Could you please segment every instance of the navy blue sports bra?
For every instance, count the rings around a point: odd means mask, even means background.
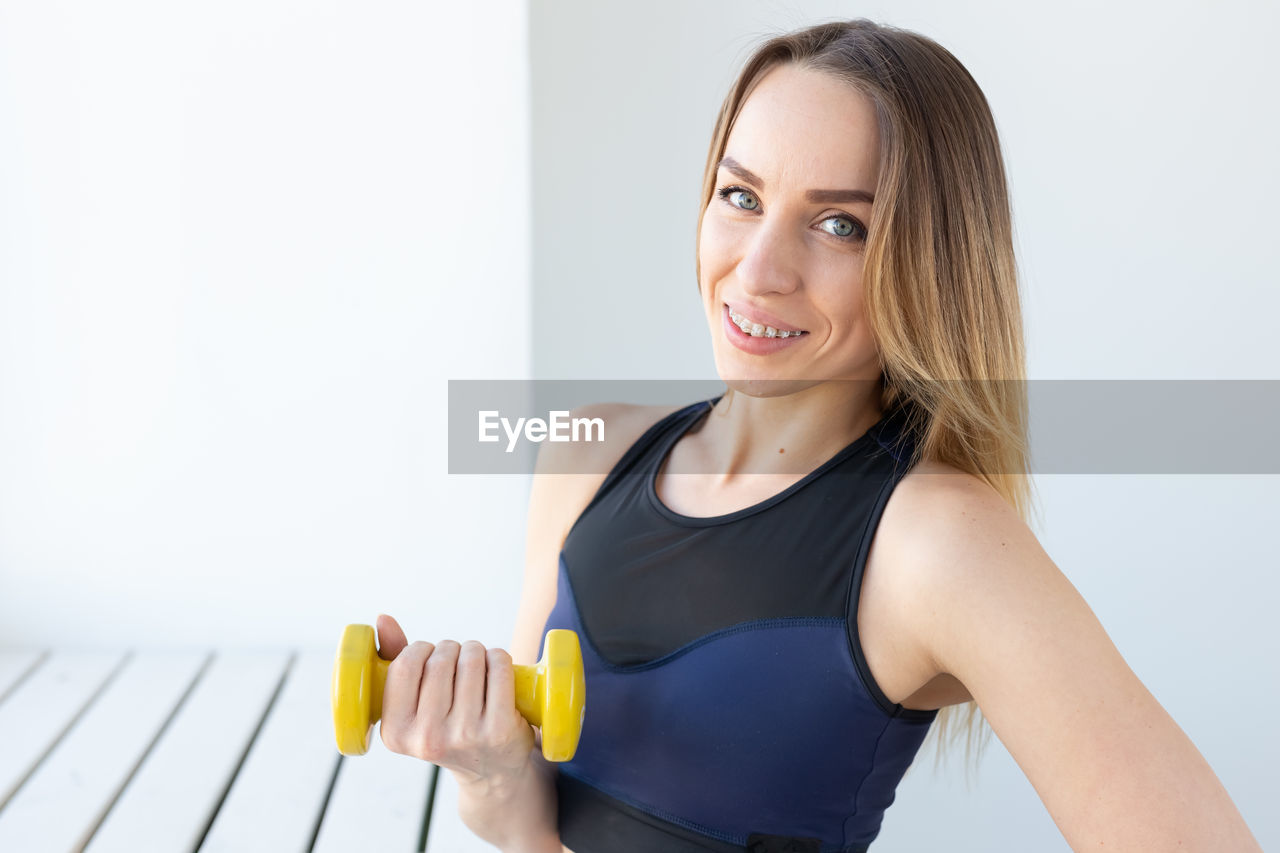
[[[657,472],[675,442],[709,412],[717,398],[685,407],[656,422],[622,457],[571,529],[560,552],[557,600],[544,629],[569,628],[580,634],[588,699],[579,750],[572,761],[558,765],[559,837],[576,853],[732,851],[815,853],[862,853],[879,832],[882,817],[938,711],[909,710],[888,700],[870,674],[855,630],[858,596],[870,541],[889,494],[909,468],[910,446],[901,409],[888,410],[877,424],[803,479],[765,501],[726,515],[702,518],[680,515],[662,504],[655,489]]]

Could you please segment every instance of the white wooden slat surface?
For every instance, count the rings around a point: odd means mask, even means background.
[[[438,777],[426,847],[428,853],[494,853],[495,847],[482,840],[468,829],[458,815],[458,787],[452,772],[442,768]]]
[[[207,653],[142,652],[131,657],[70,731],[62,738],[0,813],[0,850],[29,853],[61,853],[80,849],[136,768],[208,658]]]
[[[141,853],[145,851],[185,851],[195,849],[215,814],[281,682],[289,656],[283,652],[238,652],[217,654],[86,847],[90,853]]]
[[[426,810],[432,765],[421,760],[390,752],[382,743],[376,728],[372,736],[375,741],[364,756],[344,756],[338,777],[321,825],[315,848],[316,853],[352,853],[356,851],[377,851],[381,853],[414,853],[418,850]]]
[[[199,853],[288,853],[308,851],[325,804],[332,778],[341,757],[335,745],[330,694],[334,657],[333,651],[300,653],[291,667],[282,692],[252,748],[201,848]]]
[[[124,653],[98,652],[67,652],[52,655],[14,689],[0,705],[0,769],[0,809],[4,807],[13,794],[81,712],[91,703],[96,693],[124,660]]]
[[[433,765],[385,750],[376,728],[368,755],[342,758],[334,745],[330,701],[333,652],[311,650],[292,656],[286,651],[229,653],[163,651],[76,653],[0,650],[0,730],[25,734],[0,740],[0,777],[14,793],[0,809],[0,852],[129,851],[133,853],[241,853],[291,851],[355,851],[420,851],[431,791]],[[426,853],[491,853],[494,849],[469,831],[457,816],[457,787],[449,771],[439,771]]]
[[[0,652],[0,702],[13,687],[38,664],[43,662],[46,653],[35,650],[12,650]]]

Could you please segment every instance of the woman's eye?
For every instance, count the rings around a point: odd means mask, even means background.
[[[758,201],[755,200],[751,193],[740,187],[732,186],[719,189],[717,194],[731,205],[740,209],[747,210],[755,210],[758,206]],[[732,200],[732,196],[741,195],[751,199],[750,205],[741,205],[735,204]]]
[[[834,222],[838,224],[837,230],[828,231],[836,236],[843,238],[848,238],[854,236],[859,227],[856,223],[846,217],[840,216],[833,216],[823,221],[826,222]]]

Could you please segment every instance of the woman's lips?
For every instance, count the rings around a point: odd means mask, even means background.
[[[794,334],[804,330],[793,327],[789,322],[770,314],[765,310],[741,303],[734,303],[726,301],[722,304],[727,305],[732,314],[736,314],[741,318],[745,317],[752,323],[758,323],[766,327],[772,326],[779,332],[786,330]]]
[[[772,338],[760,337],[754,337],[743,332],[737,324],[732,321],[728,305],[724,305],[722,312],[725,333],[731,343],[742,351],[755,355],[767,355],[797,344],[806,338],[808,334],[793,335],[786,338],[776,337]]]

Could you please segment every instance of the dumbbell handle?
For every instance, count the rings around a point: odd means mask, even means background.
[[[513,665],[515,684],[515,705],[518,712],[532,725],[540,727],[542,723],[542,710],[536,699],[537,694],[538,680],[541,676],[536,665]],[[391,662],[380,657],[373,661],[372,680],[370,696],[370,723],[377,722],[381,717],[383,696],[388,669]]]

